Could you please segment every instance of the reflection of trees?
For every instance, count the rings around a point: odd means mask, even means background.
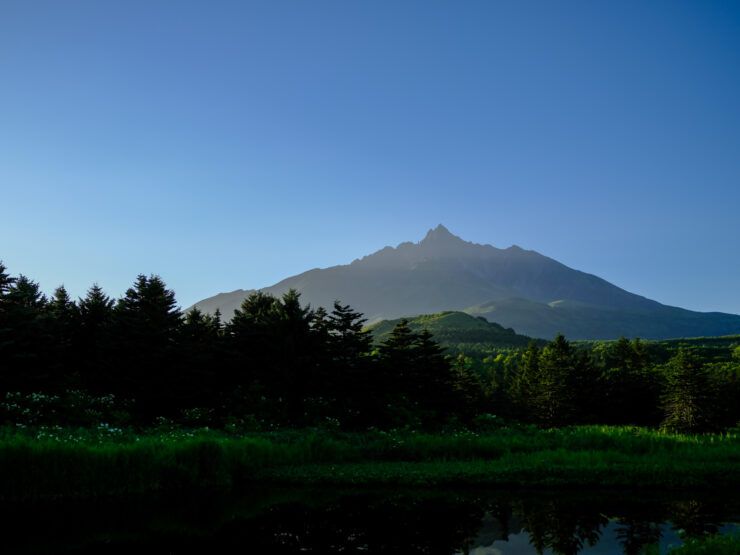
[[[567,555],[575,555],[587,544],[592,547],[599,541],[601,534],[601,528],[608,524],[608,519],[595,508],[589,504],[581,502],[575,505],[571,502],[556,500],[545,502],[522,502],[517,505],[517,511],[522,517],[524,528],[530,535],[530,544],[541,554],[545,548],[550,548],[556,553]]]
[[[729,493],[723,498],[715,493],[707,501],[665,500],[654,492],[644,499],[627,492],[614,494],[575,492],[563,494],[536,492],[504,493],[405,491],[344,492],[330,489],[254,493],[237,498],[221,494],[156,502],[149,497],[130,501],[116,508],[89,504],[67,505],[63,512],[55,505],[25,511],[0,504],[0,515],[9,527],[27,538],[41,530],[58,539],[36,551],[59,552],[65,544],[87,546],[78,553],[172,552],[177,553],[268,553],[275,555],[294,553],[361,553],[450,555],[457,552],[469,553],[476,547],[507,539],[510,533],[529,532],[532,548],[541,553],[548,549],[563,555],[572,555],[600,540],[609,515],[622,517],[616,524],[617,539],[626,555],[636,555],[660,540],[660,523],[670,520],[683,537],[696,537],[716,532],[720,523],[739,519],[740,501]],[[69,522],[86,522],[85,536],[73,536]],[[61,511],[66,519],[58,519]]]
[[[707,535],[716,534],[722,522],[722,518],[718,512],[718,508],[712,504],[702,502],[694,500],[671,503],[669,506],[669,518],[673,525],[673,529],[677,530],[683,538],[700,538]]]
[[[345,498],[329,506],[312,508],[296,504],[282,506],[246,523],[241,530],[249,540],[250,552],[276,554],[301,552],[314,553],[422,553],[448,555],[461,549],[467,550],[480,525],[484,510],[484,503],[441,498],[419,499],[404,497],[383,500],[371,495],[360,495]]]
[[[659,524],[645,520],[632,517],[628,517],[619,520],[616,535],[625,555],[638,555],[642,554],[647,546],[658,543],[662,535]]]

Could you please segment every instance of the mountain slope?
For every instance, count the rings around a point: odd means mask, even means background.
[[[548,338],[561,331],[572,339],[609,339],[623,335],[659,339],[673,337],[740,333],[740,316],[718,313],[699,313],[667,306],[628,292],[596,276],[572,269],[539,253],[514,246],[504,249],[463,241],[441,225],[431,231],[418,243],[401,243],[396,248],[386,247],[351,264],[310,270],[261,290],[279,296],[293,288],[301,292],[303,302],[330,308],[336,298],[363,313],[370,323],[383,319],[460,310],[479,315],[530,336]],[[223,293],[196,303],[201,310],[212,312],[218,307],[227,320],[251,291],[239,290],[229,293]]]
[[[559,331],[569,338],[578,339],[594,339],[617,338],[622,335],[647,339],[665,339],[679,337],[717,336],[740,332],[740,316],[720,313],[700,313],[658,304],[655,309],[620,309],[601,307],[573,301],[559,301],[545,303],[519,298],[497,300],[464,309],[466,313],[499,322],[533,336],[550,338]]]

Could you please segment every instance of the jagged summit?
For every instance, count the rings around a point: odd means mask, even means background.
[[[603,339],[618,338],[620,334],[651,339],[740,333],[740,316],[720,314],[703,314],[665,306],[622,289],[596,276],[570,268],[533,250],[525,250],[515,245],[505,249],[465,241],[440,224],[418,242],[402,242],[396,248],[388,246],[349,264],[311,270],[284,280],[261,291],[279,296],[291,289],[300,291],[302,303],[331,308],[335,299],[348,304],[365,315],[369,323],[384,319],[463,310],[471,314],[480,315],[530,336],[550,338],[560,331],[573,339]],[[199,309],[211,313],[218,307],[228,320],[250,291],[223,293],[196,303]]]
[[[437,227],[429,230],[421,243],[439,243],[460,242],[465,243],[465,241],[459,237],[451,233],[445,226],[440,223]]]

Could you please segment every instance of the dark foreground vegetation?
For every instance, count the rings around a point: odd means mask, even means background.
[[[367,485],[500,484],[620,485],[737,487],[740,450],[736,426],[740,418],[740,346],[731,343],[707,356],[695,347],[655,350],[639,340],[574,345],[562,337],[476,358],[447,355],[428,330],[414,331],[402,319],[382,342],[374,345],[361,314],[337,302],[331,312],[303,306],[294,290],[279,299],[259,293],[249,296],[229,321],[194,310],[182,315],[173,294],[157,276],[143,276],[116,302],[95,285],[75,303],[61,286],[49,300],[31,279],[9,276],[0,264],[0,391],[5,392],[0,407],[0,497],[11,498],[97,495],[216,486],[236,487],[257,482]]]
[[[374,344],[361,315],[337,302],[331,312],[303,306],[293,290],[279,299],[258,292],[250,296],[227,322],[194,309],[183,316],[172,293],[158,277],[141,275],[121,299],[112,300],[95,284],[83,299],[73,302],[61,286],[50,300],[41,295],[38,284],[23,276],[13,278],[0,266],[0,392],[5,392],[0,407],[0,422],[15,426],[57,425],[149,428],[164,419],[185,426],[263,430],[315,426],[351,430],[408,428],[434,430],[474,426],[493,418],[548,427],[581,424],[639,425],[684,432],[721,431],[738,425],[740,412],[740,341],[719,347],[714,343],[656,344],[622,338],[616,342],[571,344],[560,334],[551,343],[531,342],[528,347],[489,352],[484,356],[448,356],[428,330],[414,332],[402,319],[380,344]]]

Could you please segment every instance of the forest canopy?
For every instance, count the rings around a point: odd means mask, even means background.
[[[332,426],[346,429],[499,425],[510,421],[549,427],[592,423],[652,426],[687,432],[724,429],[738,425],[740,389],[740,342],[718,342],[712,338],[672,343],[622,339],[610,342],[570,342],[560,334],[551,341],[524,341],[512,331],[489,323],[509,342],[503,347],[466,345],[458,335],[436,331],[446,344],[442,346],[433,331],[401,319],[383,331],[383,338],[375,343],[362,315],[338,300],[329,308],[304,306],[295,289],[278,298],[258,291],[246,298],[227,323],[218,312],[212,315],[193,309],[183,315],[173,293],[158,275],[140,275],[120,299],[112,299],[95,283],[82,299],[72,300],[62,285],[47,299],[36,282],[23,275],[11,276],[0,262],[0,420],[19,426],[50,424],[95,425],[102,422],[146,427],[162,417],[184,425],[235,426],[269,429],[276,427]]]

